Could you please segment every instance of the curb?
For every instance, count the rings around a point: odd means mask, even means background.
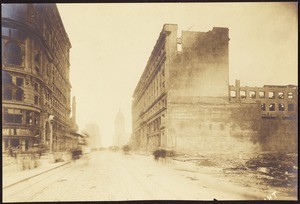
[[[8,188],[17,184],[25,181],[40,175],[48,172],[63,166],[72,162],[70,161],[67,162],[61,165],[57,166],[53,168],[51,168],[42,172],[36,174],[31,176],[24,179],[22,179],[18,181],[8,185],[2,187],[2,189],[4,189]]]

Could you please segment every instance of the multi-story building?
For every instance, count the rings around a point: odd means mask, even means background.
[[[99,149],[102,146],[101,141],[102,143],[101,138],[99,126],[95,123],[88,123],[87,125],[86,123],[85,129],[81,131],[86,135],[88,135],[88,144],[91,149],[95,150]]]
[[[125,119],[123,114],[120,109],[119,111],[116,115],[115,120],[115,129],[113,139],[113,145],[118,147],[122,147],[124,145],[129,141],[127,141],[128,137],[126,133],[125,135]]]
[[[295,151],[297,142],[297,120],[283,120],[297,113],[296,104],[297,91],[294,86],[283,87],[267,86],[255,89],[229,86],[229,29],[214,27],[211,31],[205,32],[182,31],[179,38],[177,34],[177,25],[171,24],[165,24],[161,32],[139,81],[133,93],[132,112],[132,135],[130,143],[135,149],[150,151],[160,146],[180,152],[193,153],[217,154],[228,153],[237,155],[241,153],[256,153],[262,150],[270,150]],[[265,119],[261,116],[274,114],[272,110],[284,113],[280,120],[269,120],[270,116]],[[266,98],[262,101],[260,92],[264,92]],[[267,109],[261,111],[263,107]]]
[[[69,135],[70,121],[70,96],[71,86],[69,78],[70,71],[69,54],[71,44],[63,24],[57,8],[55,4],[2,4],[2,103],[2,149],[6,151],[8,147],[16,148],[19,147],[23,152],[36,145],[43,144],[51,151],[58,151],[63,150],[68,146],[75,144],[76,137]]]
[[[197,107],[195,103],[202,104],[228,104],[228,84],[229,80],[228,49],[228,29],[215,27],[212,31],[202,32],[182,31],[182,36],[177,38],[177,32],[178,26],[174,24],[165,24],[154,47],[145,69],[137,85],[133,95],[132,112],[133,129],[132,142],[136,148],[140,148],[148,150],[154,149],[160,146],[179,150],[182,149],[192,149],[186,143],[194,134],[188,134],[195,126],[199,127],[199,124],[194,125],[192,120],[200,116],[190,108]],[[188,119],[190,119],[190,128],[188,125]],[[180,109],[188,104],[190,106]],[[208,124],[208,128],[212,125],[213,124]],[[201,117],[196,120],[201,121]],[[181,127],[180,131],[177,127]]]
[[[246,86],[240,87],[240,81],[236,79],[235,86],[231,85],[229,86],[230,94],[230,102],[235,103],[254,103],[261,102],[261,109],[262,117],[265,118],[280,117],[284,119],[296,118],[298,110],[297,111],[298,100],[297,102],[298,96],[298,90],[297,86],[293,85],[288,85],[284,86],[280,85],[265,85],[262,87],[250,87]]]

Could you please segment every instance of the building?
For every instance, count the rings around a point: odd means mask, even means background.
[[[70,96],[71,86],[69,78],[70,71],[69,54],[71,44],[63,24],[57,8],[55,4],[2,4],[2,104],[2,148],[4,152],[9,147],[20,148],[23,152],[34,146],[44,144],[49,151],[63,151],[68,146],[72,146],[77,138],[69,134],[70,124]]]
[[[78,128],[79,129],[77,124],[76,121],[76,98],[77,97],[73,96],[72,103],[72,113],[71,120],[70,131],[71,133],[75,133],[78,132]]]
[[[231,153],[235,154],[256,152],[270,148],[265,146],[266,140],[261,135],[270,135],[272,124],[263,125],[261,107],[261,103],[257,101],[249,103],[242,103],[234,102],[230,95],[234,88],[229,86],[229,28],[214,27],[210,32],[181,31],[181,37],[177,37],[177,24],[165,24],[160,34],[141,77],[133,93],[132,112],[132,137],[130,142],[133,148],[148,151],[161,147],[174,150],[178,152],[210,154]],[[296,138],[293,132],[291,136],[292,140],[285,140],[285,145]],[[284,140],[272,138],[278,144]]]
[[[100,148],[101,146],[102,148],[102,144],[101,137],[99,127],[96,123],[88,123],[87,125],[86,123],[85,129],[81,131],[85,134],[88,135],[89,141],[89,145],[91,149],[95,149],[95,150]]]
[[[230,94],[229,98],[231,103],[236,104],[236,103],[243,104],[253,104],[258,103],[260,108],[261,118],[261,125],[259,142],[262,150],[271,151],[276,151],[297,152],[298,136],[298,87],[294,85],[265,85],[262,87],[256,87],[240,86],[240,81],[236,79],[235,85],[230,85],[229,88]]]
[[[125,134],[125,119],[123,114],[120,109],[119,111],[116,115],[115,120],[115,130],[113,138],[113,146],[121,147],[126,144],[127,144],[128,140],[128,134]]]
[[[235,86],[231,85],[229,86],[230,94],[230,103],[254,103],[261,102],[261,113],[263,118],[270,117],[280,117],[284,119],[294,118],[297,117],[298,91],[297,86],[293,85],[282,86],[276,85],[265,85],[262,87],[250,87],[246,86],[240,87],[240,81],[236,79]]]

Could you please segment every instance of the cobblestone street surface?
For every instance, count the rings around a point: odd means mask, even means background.
[[[181,167],[170,161],[165,165],[161,163],[156,163],[151,156],[131,155],[124,155],[118,152],[101,151],[92,153],[86,157],[30,179],[19,183],[3,190],[3,202],[10,202],[50,201],[109,201],[132,200],[211,200],[215,199],[220,200],[235,200],[254,199],[263,200],[267,195],[252,191],[248,188],[237,185],[209,175],[200,173],[196,171],[187,170],[183,164]]]

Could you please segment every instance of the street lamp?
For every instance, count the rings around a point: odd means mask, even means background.
[[[52,125],[53,127],[54,116],[53,115],[49,115],[50,129],[50,153],[52,153],[53,143],[53,128]]]

